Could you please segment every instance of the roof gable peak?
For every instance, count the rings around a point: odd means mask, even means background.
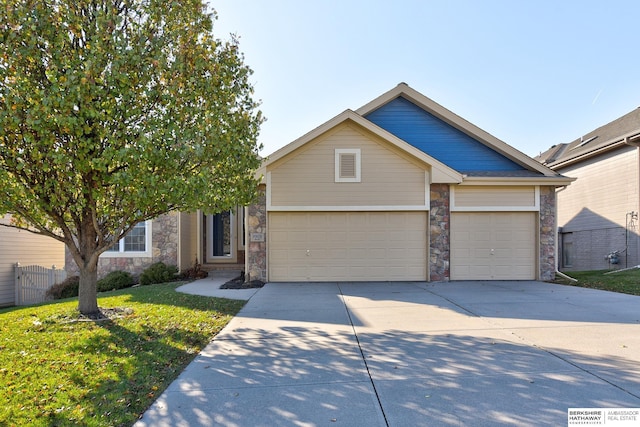
[[[364,117],[399,97],[406,99],[437,118],[450,125],[493,150],[527,169],[540,173],[546,176],[556,176],[555,172],[516,149],[454,113],[412,88],[407,84],[403,82],[356,110],[356,113]]]

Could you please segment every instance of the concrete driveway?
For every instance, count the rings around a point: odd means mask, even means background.
[[[270,283],[253,295],[244,308],[159,398],[135,426],[423,426],[567,425],[567,408],[640,408],[640,297],[538,282],[477,282],[417,283]]]

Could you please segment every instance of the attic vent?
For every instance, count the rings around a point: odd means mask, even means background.
[[[360,174],[361,167],[360,162],[360,158],[361,154],[360,149],[335,149],[335,182],[360,182],[361,179]]]
[[[580,144],[576,145],[573,149],[576,149],[584,146],[590,142],[596,139],[598,137],[597,135],[584,140],[584,138],[581,138],[581,140]]]
[[[351,153],[345,153],[340,156],[340,178],[356,178],[356,158],[355,154]]]

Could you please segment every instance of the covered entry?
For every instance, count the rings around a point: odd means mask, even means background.
[[[370,281],[427,280],[427,212],[270,212],[268,226],[269,281]]]

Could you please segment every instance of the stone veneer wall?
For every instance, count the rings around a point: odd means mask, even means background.
[[[246,281],[259,280],[265,282],[267,279],[267,226],[266,198],[265,187],[259,189],[258,199],[255,204],[249,205],[246,219],[247,223],[248,245],[246,248]]]
[[[554,280],[556,268],[556,198],[555,187],[549,186],[540,186],[539,238],[540,246],[539,261],[539,270],[540,280],[545,281],[549,281]]]
[[[450,277],[450,189],[448,184],[431,184],[430,191],[430,231],[429,235],[430,241],[430,246],[429,250],[430,256],[429,265],[431,281],[448,281]]]
[[[119,270],[127,271],[134,275],[139,275],[145,269],[152,264],[161,261],[168,265],[178,265],[178,212],[163,215],[157,218],[152,221],[152,257],[131,257],[123,256],[106,258],[101,256],[98,265],[98,278],[104,277],[108,272]],[[78,274],[79,270],[68,250],[65,250],[66,263],[65,268],[69,276]]]

